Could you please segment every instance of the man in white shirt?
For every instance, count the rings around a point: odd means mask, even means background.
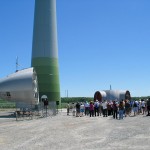
[[[99,115],[99,101],[97,99],[94,103],[94,112],[96,117],[96,113],[98,117]]]
[[[86,101],[84,105],[85,109],[85,115],[88,115],[89,113],[89,103]]]
[[[103,117],[105,117],[106,116],[107,118],[107,101],[105,99],[102,103],[103,111]]]

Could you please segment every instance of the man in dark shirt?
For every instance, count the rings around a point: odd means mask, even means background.
[[[148,113],[147,116],[150,116],[150,97],[147,102],[147,109]]]
[[[79,117],[80,115],[80,106],[79,102],[77,102],[76,107],[76,117]]]

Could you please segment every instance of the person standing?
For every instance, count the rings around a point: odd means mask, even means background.
[[[142,111],[142,115],[146,114],[145,113],[145,110],[146,104],[144,99],[142,99],[141,102]]]
[[[130,102],[131,101],[127,100],[125,102],[125,117],[130,114],[131,109],[130,106]]]
[[[147,112],[148,112],[147,116],[150,116],[150,97],[147,102]]]
[[[103,114],[102,102],[99,102],[99,113],[100,117],[102,113]]]
[[[80,106],[79,102],[77,102],[76,107],[76,117],[79,117],[80,115]]]
[[[119,108],[119,120],[122,119],[123,119],[124,107],[123,101],[120,101],[118,108]]]
[[[107,101],[105,99],[102,104],[103,110],[103,117],[107,117]]]
[[[117,118],[118,114],[118,106],[116,102],[114,100],[112,105],[113,111],[113,117],[114,119],[118,119],[118,116]]]
[[[88,115],[89,113],[89,103],[86,101],[84,105],[85,109],[85,115]]]
[[[96,113],[98,117],[99,115],[99,101],[97,99],[94,103],[94,112],[96,117]]]
[[[113,113],[111,113],[112,109],[111,102],[108,102],[107,105],[108,116],[109,116]]]
[[[91,116],[94,117],[94,105],[92,101],[91,100],[89,108],[90,118]]]
[[[135,117],[138,113],[138,102],[135,100],[133,103],[133,107],[134,115]]]
[[[85,104],[81,103],[80,108],[80,117],[82,117],[84,113],[84,105]]]
[[[68,101],[67,108],[67,115],[69,115],[70,105]]]
[[[75,116],[76,108],[75,110],[75,105],[76,104],[72,103],[72,115]]]
[[[138,116],[141,112],[141,101],[139,99],[138,104]]]

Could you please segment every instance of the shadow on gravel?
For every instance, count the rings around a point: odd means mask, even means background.
[[[150,117],[150,116],[146,116],[148,115],[144,116],[142,117]]]
[[[14,114],[9,114],[11,115],[0,115],[0,118],[16,118]]]

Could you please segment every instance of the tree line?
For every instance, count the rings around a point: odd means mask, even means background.
[[[89,103],[92,99],[92,102],[94,98],[92,97],[62,97],[61,99],[61,103],[69,103],[67,102],[71,103],[82,102],[88,101]],[[149,97],[150,99],[150,96],[144,96],[140,97],[132,97],[131,100],[137,100],[138,101],[142,99],[147,100]]]

